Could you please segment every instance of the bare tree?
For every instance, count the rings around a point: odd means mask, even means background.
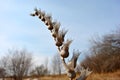
[[[91,40],[91,44],[90,51],[88,51],[92,54],[90,56],[86,56],[85,60],[82,60],[84,61],[80,64],[85,67],[88,66],[95,72],[101,73],[104,72],[112,72],[120,69],[120,60],[119,62],[120,58],[120,29],[116,29],[119,30],[108,34],[103,35],[102,37],[98,37],[98,36]]]
[[[26,76],[27,75],[29,70],[31,66],[31,62],[32,58],[31,54],[29,53],[25,50],[13,50],[15,51],[11,50],[7,53],[9,54],[5,57],[7,58],[2,58],[7,60],[6,61],[4,64],[5,68],[5,70],[8,72],[6,73],[10,75],[8,76],[13,76],[14,80],[22,80],[24,76]],[[6,62],[8,64],[5,66]]]
[[[30,73],[31,75],[36,76],[40,76],[47,75],[49,72],[47,68],[42,64],[40,65],[35,67],[35,69],[33,69]]]
[[[48,60],[49,62],[48,58],[49,57],[46,58],[44,64],[45,62],[44,66],[46,71],[45,75],[47,75],[51,72],[48,70]]]
[[[60,55],[58,53],[54,55],[52,59],[52,68],[53,74],[57,74],[61,75],[62,69],[62,63],[60,57]]]
[[[3,79],[4,80],[5,77],[10,76],[9,71],[10,71],[8,67],[9,65],[9,56],[7,55],[2,57],[1,56],[0,63],[0,72],[1,76]]]
[[[3,80],[5,79],[6,73],[4,68],[0,67],[0,78],[3,78]]]
[[[60,28],[60,23],[56,21],[52,21],[52,17],[51,16],[47,14],[43,11],[36,9],[35,8],[35,12],[30,15],[32,16],[36,16],[44,22],[48,29],[48,31],[49,29],[51,33],[53,38],[54,38],[56,46],[58,49],[58,51],[60,55],[62,62],[66,70],[68,76],[70,80],[73,80],[76,76],[75,70],[73,69],[75,69],[77,60],[80,53],[81,52],[76,51],[78,52],[74,51],[74,54],[71,60],[67,63],[66,64],[65,57],[66,59],[69,55],[69,47],[72,42],[73,41],[68,39],[66,40],[64,39],[65,35],[66,35],[67,31],[63,29],[61,31]]]

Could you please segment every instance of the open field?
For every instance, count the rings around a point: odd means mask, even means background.
[[[112,73],[108,73],[96,74],[92,74],[86,79],[89,80],[120,80],[120,71],[119,71]],[[69,80],[67,76],[65,74],[63,75],[59,75],[45,76],[39,77],[38,79],[34,78],[30,79],[33,80]],[[27,80],[29,79],[24,79]],[[78,78],[78,75],[77,76]]]
[[[87,79],[88,80],[120,80],[120,71],[116,71],[118,72],[109,73],[95,74],[94,73],[90,75]],[[47,76],[35,77],[24,78],[24,80],[69,80],[66,74],[62,74],[64,75],[51,75]],[[4,79],[7,80],[13,80],[11,79]],[[80,74],[77,74],[77,78],[79,75]],[[1,78],[0,80],[2,80]]]
[[[104,73],[100,74],[92,74],[86,79],[89,80],[120,80],[120,71],[116,71],[118,72],[110,73],[106,73],[102,74]]]

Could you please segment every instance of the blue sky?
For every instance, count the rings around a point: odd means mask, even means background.
[[[70,47],[70,52],[74,49],[78,49],[83,52],[87,50],[89,46],[89,40],[95,35],[103,35],[110,32],[111,31],[116,29],[120,24],[120,0],[70,0],[62,0],[64,1],[58,0],[10,0],[0,0],[0,50],[0,55],[3,56],[5,52],[6,54],[8,49],[13,49],[11,48],[19,49],[26,48],[29,52],[33,52],[36,60],[40,60],[44,61],[45,57],[52,57],[57,51],[54,41],[51,36],[45,25],[37,18],[35,17],[31,17],[29,14],[33,12],[35,7],[40,8],[40,9],[45,11],[48,13],[52,14],[53,18],[53,20],[58,20],[61,24],[61,28],[69,29],[68,30],[68,34],[67,32],[66,38],[72,39],[74,40]]]

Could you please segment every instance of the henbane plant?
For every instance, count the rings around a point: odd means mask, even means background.
[[[60,28],[60,23],[56,21],[53,21],[51,15],[46,14],[45,12],[37,9],[35,9],[35,12],[30,15],[32,16],[36,16],[46,25],[48,29],[51,33],[52,37],[54,38],[55,44],[57,48],[60,55],[61,59],[66,71],[67,75],[68,76],[70,80],[72,80],[76,78],[76,74],[75,69],[79,55],[80,55],[80,52],[77,50],[73,50],[73,55],[71,59],[68,63],[66,63],[65,58],[68,58],[70,53],[69,54],[69,49],[70,45],[72,42],[72,40],[66,39],[66,40],[64,39],[67,32],[67,30],[62,29],[61,31]],[[81,76],[76,80],[85,80],[88,75],[88,72],[90,75],[91,71],[88,71],[88,69],[85,70],[84,68],[84,71],[80,71],[84,73],[81,74],[85,74]]]

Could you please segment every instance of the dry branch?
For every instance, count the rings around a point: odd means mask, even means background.
[[[35,8],[35,12],[30,15],[33,16],[37,16],[40,20],[41,18],[41,22],[42,20],[48,28],[48,31],[49,29],[51,33],[53,38],[54,38],[55,42],[56,45],[60,54],[62,62],[66,70],[67,74],[70,79],[71,80],[73,80],[76,76],[75,70],[73,69],[75,69],[78,57],[80,54],[80,52],[79,51],[75,51],[73,52],[73,56],[71,60],[67,63],[65,61],[65,57],[66,59],[69,55],[69,47],[72,42],[72,40],[67,39],[65,42],[65,39],[64,39],[67,32],[67,31],[62,29],[61,31],[60,28],[60,23],[56,21],[52,21],[52,17],[49,15],[48,15],[43,11],[36,9]]]

